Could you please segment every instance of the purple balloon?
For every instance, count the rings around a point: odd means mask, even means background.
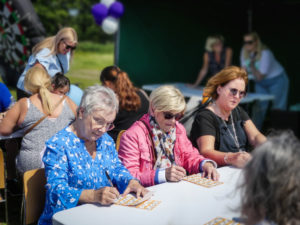
[[[115,17],[116,18],[120,18],[124,13],[124,7],[122,3],[121,2],[117,2],[117,1],[112,4],[111,5],[109,8],[108,14],[111,16]]]
[[[102,23],[102,22],[108,14],[108,8],[106,7],[107,6],[101,3],[97,3],[99,4],[96,4],[92,6],[92,10],[91,11],[95,20],[98,25],[101,25]]]

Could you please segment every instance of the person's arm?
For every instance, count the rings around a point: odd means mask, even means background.
[[[225,62],[225,67],[230,66],[232,63],[232,59],[233,53],[232,49],[228,47],[227,49],[226,47]]]
[[[120,159],[124,165],[130,172],[134,177],[140,180],[141,184],[145,186],[151,186],[155,184],[154,179],[156,174],[156,170],[153,170],[151,164],[152,164],[150,156],[150,151],[147,158],[141,155],[142,148],[148,148],[146,139],[148,138],[146,133],[140,128],[136,128],[136,130],[131,129],[134,127],[130,127],[132,128],[123,133],[121,138],[120,145],[118,153]]]
[[[215,139],[215,137],[210,135],[206,135],[199,137],[197,140],[197,144],[201,154],[202,154],[206,157],[211,159],[217,162],[218,165],[223,165],[221,166],[228,165],[232,165],[237,167],[240,168],[244,167],[247,162],[251,159],[251,155],[249,153],[243,152],[239,152],[235,153],[231,152],[222,152],[214,149]]]
[[[181,153],[181,157],[183,157],[183,167],[191,174],[202,172],[209,178],[216,180],[219,178],[218,172],[216,171],[217,165],[214,161],[209,159],[202,156],[196,148],[194,148],[192,144],[188,138],[186,134],[185,128],[180,124],[178,124],[176,128],[177,129],[181,132],[180,136],[176,137],[182,151]]]
[[[244,128],[247,135],[248,140],[252,146],[256,147],[257,146],[263,143],[267,140],[265,136],[257,129],[253,122],[249,119],[250,120],[245,121]]]
[[[27,106],[27,100],[26,98],[23,98],[18,101],[18,103],[17,101],[11,109],[9,109],[5,115],[5,116],[0,124],[0,134],[6,136],[11,134],[14,130],[14,128],[23,122],[24,118],[23,114],[26,114],[27,112],[26,108],[27,110],[26,104]]]
[[[209,63],[209,57],[207,52],[205,52],[203,56],[203,63],[202,67],[194,84],[192,85],[195,87],[199,85],[206,75],[208,71]]]
[[[77,114],[77,106],[67,95],[66,99],[68,104],[75,116],[76,118]]]
[[[252,60],[250,64],[251,71],[258,81],[262,80],[268,73],[270,69],[273,58],[273,57],[272,53],[268,50],[264,50],[261,52],[260,65],[258,70],[255,66],[255,60]]]

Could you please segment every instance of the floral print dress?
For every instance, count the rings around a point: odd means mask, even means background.
[[[109,182],[105,174],[106,170],[113,183],[118,189],[120,193],[123,193],[131,179],[134,179],[118,158],[114,142],[108,134],[104,133],[96,142],[96,158],[92,158],[85,147],[84,140],[78,138],[68,127],[60,131],[46,142],[46,150],[43,159],[45,166],[45,174],[47,179],[46,190],[46,198],[45,207],[38,224],[52,224],[52,216],[57,212],[77,206],[81,192],[86,189],[99,189],[106,186],[110,186]]]

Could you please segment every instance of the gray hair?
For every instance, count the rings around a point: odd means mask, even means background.
[[[94,110],[102,110],[109,111],[113,112],[114,111],[117,113],[119,107],[119,103],[116,94],[109,88],[96,84],[85,89],[84,93],[79,106],[78,109],[82,109],[88,114],[89,114]]]
[[[244,170],[245,178],[244,184],[242,186],[243,190],[242,205],[242,212],[248,219],[247,224],[255,224],[261,220],[267,219],[279,225],[293,225],[300,224],[300,142],[291,131],[286,131],[268,138],[266,142],[257,148],[255,149],[252,160],[247,164]]]

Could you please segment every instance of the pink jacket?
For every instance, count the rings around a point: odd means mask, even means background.
[[[119,152],[119,157],[125,166],[130,172],[132,175],[141,181],[142,185],[146,186],[150,186],[155,185],[154,181],[155,175],[156,170],[153,169],[154,163],[155,165],[153,154],[151,147],[151,141],[148,132],[148,130],[145,126],[141,121],[137,121],[125,132],[123,134],[121,138]],[[197,149],[193,147],[186,134],[185,128],[178,122],[176,122],[176,139],[175,143],[174,150],[175,161],[177,165],[181,166],[186,169],[189,174],[199,173],[199,165],[205,158],[199,153]],[[149,115],[145,114],[141,119],[150,127],[149,122]]]

